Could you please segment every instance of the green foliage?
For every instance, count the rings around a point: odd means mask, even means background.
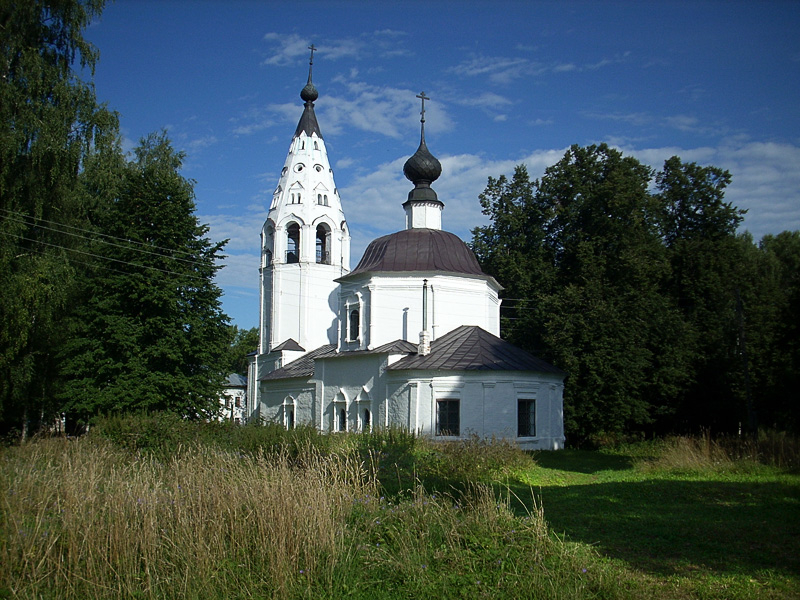
[[[757,406],[760,421],[768,426],[796,431],[800,430],[800,414],[798,410],[800,403],[800,231],[764,236],[759,247],[764,255],[763,264],[759,265],[761,288],[767,296],[759,307],[768,315],[759,323],[763,332],[765,325],[770,325],[771,341],[762,352],[760,362],[756,354],[753,371],[761,376],[757,381],[764,393]]]
[[[230,344],[226,361],[226,371],[228,374],[235,373],[243,375],[247,375],[248,365],[248,355],[256,351],[258,347],[259,337],[258,328],[254,327],[250,329],[239,329],[237,325],[233,325],[229,328]]]
[[[117,133],[116,116],[97,104],[92,86],[80,80],[72,68],[76,62],[92,71],[98,52],[82,37],[82,31],[102,10],[104,0],[25,1],[0,3],[0,196],[0,381],[0,429],[16,427],[26,431],[28,423],[51,417],[58,407],[51,402],[50,384],[54,380],[53,349],[63,339],[60,318],[74,291],[76,270],[80,269],[85,256],[80,253],[91,207],[79,186],[79,171],[97,150],[98,139]]]
[[[472,246],[484,270],[505,286],[501,321],[504,337],[567,371],[564,415],[566,432],[572,443],[586,443],[594,436],[618,436],[645,431],[695,430],[706,427],[734,433],[743,423],[754,428],[757,410],[782,427],[797,427],[797,387],[790,388],[798,376],[797,345],[797,283],[790,265],[800,262],[792,233],[781,234],[779,242],[768,237],[759,249],[748,235],[735,235],[744,213],[722,199],[731,178],[728,172],[670,158],[658,174],[632,158],[604,145],[585,147],[574,146],[537,181],[531,181],[524,167],[517,167],[511,180],[490,178],[479,201],[491,224],[473,230]]]
[[[517,168],[512,182],[491,179],[480,201],[492,224],[474,231],[473,247],[485,270],[506,286],[505,296],[511,298],[503,318],[504,333],[512,342],[553,362],[569,374],[565,394],[565,426],[572,439],[583,439],[595,431],[622,431],[650,424],[658,415],[671,412],[670,400],[681,387],[681,368],[687,358],[679,350],[685,334],[676,310],[662,291],[670,266],[659,234],[658,203],[647,190],[653,174],[649,168],[605,145],[584,148],[573,146],[557,164],[548,168],[542,180],[531,182],[524,168]]]
[[[325,435],[311,427],[299,427],[289,431],[280,425],[251,423],[244,426],[235,425],[227,421],[216,421],[188,420],[173,412],[127,413],[99,416],[92,420],[89,435],[90,439],[103,440],[127,451],[148,454],[164,461],[188,451],[193,451],[199,444],[221,450],[242,453],[254,456],[265,454],[284,455],[295,459],[303,452],[311,450],[328,453],[342,441],[333,436]]]
[[[84,270],[81,286],[84,294],[70,318],[69,338],[61,354],[61,367],[65,380],[61,393],[68,411],[84,419],[101,412],[169,410],[191,418],[215,411],[224,374],[228,337],[227,317],[221,311],[221,292],[213,280],[224,242],[213,244],[205,236],[209,228],[196,222],[192,183],[179,175],[183,155],[173,149],[165,134],[147,136],[135,150],[136,160],[122,165],[118,197],[101,213],[99,227],[104,233],[91,247],[97,260],[92,269]]]

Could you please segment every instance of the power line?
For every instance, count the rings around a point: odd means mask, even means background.
[[[202,261],[177,257],[170,255],[175,253],[193,256],[190,252],[175,250],[148,244],[150,248],[172,253],[165,254],[141,248],[131,247],[137,245],[144,246],[146,243],[83,229],[44,219],[39,219],[40,221],[89,235],[88,236],[57,229],[38,224],[34,218],[21,213],[0,209],[0,212],[7,213],[9,220],[26,225],[75,237],[92,242],[99,243],[160,257],[192,264],[203,264]],[[98,239],[96,237],[103,237],[125,243],[124,244]]]
[[[203,276],[187,273],[181,273],[152,266],[144,265],[100,255],[55,244],[21,236],[17,236],[7,232],[0,232],[4,236],[23,240],[80,254],[94,258],[118,263],[139,268],[157,271],[173,275],[195,279],[203,279]]]

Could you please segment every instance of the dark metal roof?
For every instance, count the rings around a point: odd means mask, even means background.
[[[370,350],[360,350],[336,352],[335,350],[327,354],[318,356],[317,358],[345,358],[353,356],[385,354],[408,354],[417,352],[417,345],[401,339],[399,339]]]
[[[271,350],[272,352],[281,351],[306,351],[298,342],[291,338],[289,338]]]
[[[560,374],[565,374],[561,370],[477,326],[461,326],[431,343],[431,353],[426,356],[410,355],[389,366],[389,370],[408,370],[413,369],[451,371],[477,370],[531,371]]]
[[[404,230],[378,238],[370,243],[357,267],[346,277],[365,272],[398,272],[427,271],[456,273],[485,276],[474,254],[464,241],[454,234],[441,230],[420,228]]]
[[[323,137],[320,130],[314,110],[314,106],[313,102],[305,102],[304,107],[305,105],[304,111],[300,119],[294,135],[295,138],[304,133],[310,137],[315,132],[319,138]]]
[[[247,378],[237,373],[234,373],[229,375],[225,384],[225,387],[236,387],[247,388]]]
[[[260,381],[307,377],[313,376],[314,371],[314,359],[323,354],[330,352],[337,347],[331,344],[318,348],[278,369],[275,370],[260,378]]]

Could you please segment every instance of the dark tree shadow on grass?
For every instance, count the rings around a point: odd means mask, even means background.
[[[544,451],[536,452],[533,457],[538,466],[547,469],[552,469],[587,474],[592,474],[602,471],[620,471],[632,469],[633,458],[629,456],[606,454],[594,451],[589,451],[567,449],[556,451]]]
[[[777,483],[743,483],[649,480],[644,482],[612,483],[558,487],[544,487],[533,492],[544,509],[545,517],[554,532],[566,534],[567,539],[594,545],[603,555],[624,560],[635,568],[661,575],[684,574],[698,570],[712,570],[723,573],[750,574],[768,570],[795,578],[800,572],[800,487]],[[512,485],[512,491],[527,503],[531,495],[530,488]]]

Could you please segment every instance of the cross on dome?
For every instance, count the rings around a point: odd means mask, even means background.
[[[425,112],[425,100],[430,100],[430,98],[426,96],[424,91],[423,91],[415,97],[421,99],[421,120],[420,118],[421,126],[421,142],[424,143],[424,134]]]
[[[317,49],[313,43],[308,47],[311,52],[309,63],[309,70],[308,81],[305,87],[301,91],[301,99],[306,103],[313,103],[318,97],[318,92],[312,82],[313,54]]]

